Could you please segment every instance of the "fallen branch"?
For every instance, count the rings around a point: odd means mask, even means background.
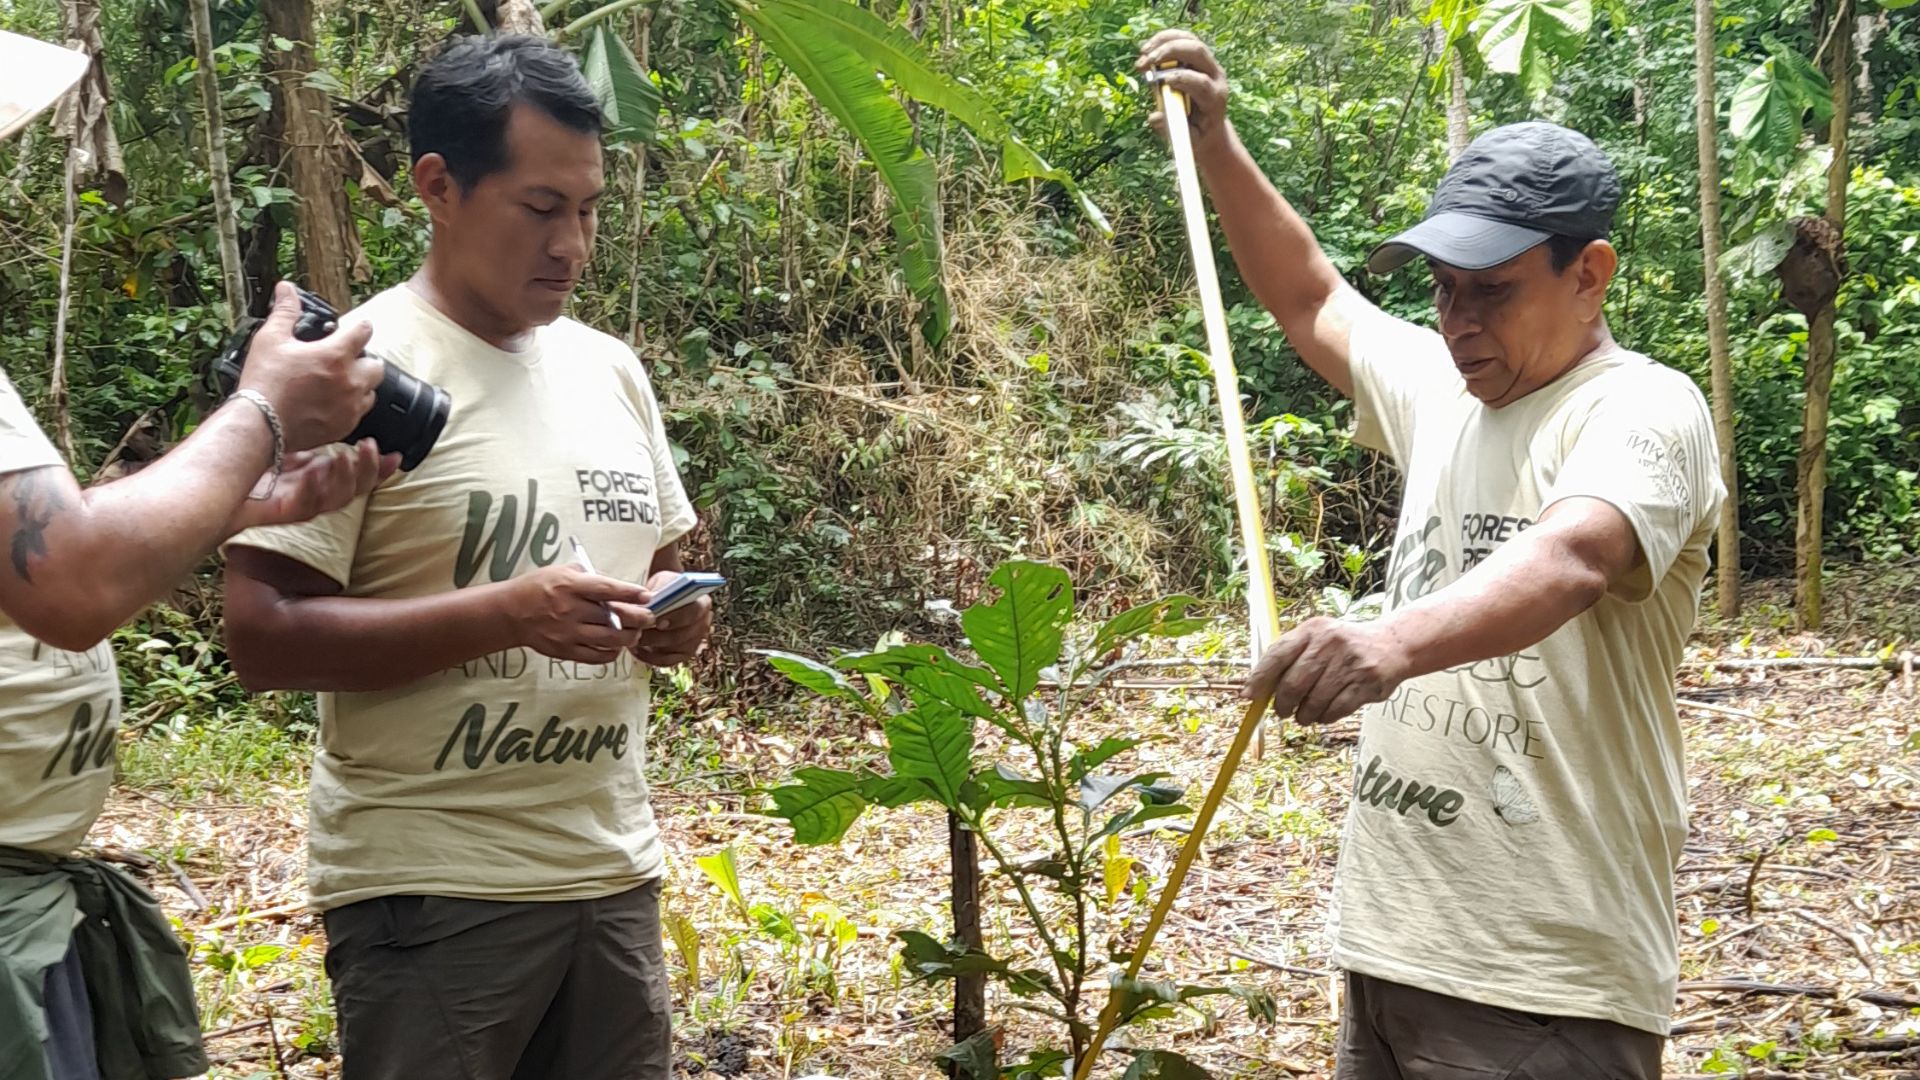
[[[1740,979],[1722,979],[1687,982],[1678,985],[1677,993],[1736,993],[1781,996],[1798,996],[1824,1000],[1842,999],[1843,995],[1831,988],[1799,984],[1782,984]],[[1895,1008],[1920,1008],[1920,997],[1884,991],[1869,990],[1845,994],[1844,998]]]
[[[1681,666],[1682,670],[1724,669],[1730,670],[1765,669],[1830,669],[1899,671],[1913,654],[1908,653],[1887,657],[1789,657],[1733,658],[1684,662]]]
[[[210,905],[202,892],[179,864],[169,858],[166,862],[167,868],[171,871],[182,890],[197,912],[205,912]]]
[[[1920,1036],[1902,1036],[1867,1038],[1848,1037],[1842,1040],[1842,1046],[1849,1051],[1874,1053],[1920,1049]]]
[[[1805,909],[1795,908],[1790,911],[1796,917],[1807,923],[1832,935],[1848,945],[1859,959],[1870,976],[1875,975],[1877,971],[1871,952],[1862,938],[1857,934],[1844,929]]]
[[[257,1019],[224,1027],[203,1033],[202,1040],[206,1041],[257,1030],[268,1027],[272,1021],[268,1019]]]
[[[202,932],[223,930],[249,922],[271,921],[307,911],[309,906],[305,900],[301,900],[268,908],[235,915],[216,920],[196,929]]]

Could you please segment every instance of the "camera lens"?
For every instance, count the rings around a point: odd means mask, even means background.
[[[410,472],[426,458],[444,428],[450,412],[450,396],[442,389],[419,379],[388,361],[383,361],[385,374],[376,394],[375,404],[344,441],[350,444],[371,436],[383,453],[401,453],[401,470]]]

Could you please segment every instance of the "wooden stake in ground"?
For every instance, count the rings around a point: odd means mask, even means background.
[[[1163,88],[1162,109],[1165,115],[1209,346],[1209,360],[1222,419],[1241,539],[1248,571],[1247,592],[1252,653],[1256,662],[1279,636],[1278,613],[1264,535],[1264,526],[1248,448],[1237,372],[1233,363],[1225,313],[1193,150],[1183,94]],[[1263,755],[1265,739],[1256,737],[1256,758]]]

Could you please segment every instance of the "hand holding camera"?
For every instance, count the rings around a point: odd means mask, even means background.
[[[276,289],[274,309],[266,321],[242,324],[213,366],[216,377],[228,393],[252,389],[274,404],[288,450],[301,450],[337,441],[352,444],[371,438],[383,454],[400,454],[399,469],[411,471],[425,459],[447,422],[452,403],[446,391],[418,379],[392,363],[364,353],[372,331],[365,323],[339,333],[338,314],[322,299],[283,281]]]
[[[372,329],[364,324],[336,334],[301,336],[295,330],[306,314],[295,286],[282,281],[275,290],[273,309],[248,338],[239,342],[234,373],[235,388],[255,390],[272,403],[280,419],[287,451],[307,450],[343,439],[374,406],[376,390],[384,374],[382,362],[364,354]]]

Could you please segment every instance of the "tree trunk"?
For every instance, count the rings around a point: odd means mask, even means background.
[[[1799,626],[1804,630],[1818,630],[1822,623],[1823,513],[1826,488],[1827,438],[1831,388],[1837,356],[1836,297],[1810,318],[1805,376],[1805,400],[1802,438],[1798,464],[1798,501],[1796,531],[1796,574]],[[1828,68],[1833,104],[1829,141],[1832,156],[1828,172],[1825,216],[1840,240],[1836,245],[1836,262],[1843,258],[1846,188],[1850,170],[1847,142],[1851,108],[1851,67],[1853,38],[1851,30],[1852,0],[1840,0],[1832,17],[1844,32],[1833,34]]]
[[[525,34],[545,37],[546,31],[537,5],[530,0],[499,0],[495,8],[495,23],[499,32],[505,34]]]
[[[951,903],[957,941],[970,949],[984,951],[984,942],[981,930],[978,843],[976,836],[964,827],[957,815],[950,813],[948,819],[952,873]],[[984,1030],[986,1025],[985,973],[958,976],[955,981],[954,1023],[953,1040],[958,1043]]]
[[[1697,122],[1703,263],[1710,351],[1712,405],[1720,469],[1726,494],[1719,516],[1717,559],[1718,605],[1722,618],[1736,618],[1740,608],[1740,569],[1738,479],[1736,459],[1726,284],[1719,268],[1723,242],[1720,179],[1717,152],[1717,96],[1714,77],[1715,45],[1714,0],[1695,0]]]
[[[632,203],[628,208],[631,220],[629,276],[628,345],[638,348],[642,339],[640,316],[641,277],[639,263],[642,242],[645,235],[645,202],[649,156],[647,142],[634,143],[635,167]],[[643,71],[649,70],[653,8],[641,10],[635,35],[636,61]]]
[[[246,308],[248,300],[238,241],[238,224],[234,208],[217,69],[214,58],[209,0],[189,0],[194,48],[198,68],[197,81],[204,114],[203,134],[206,142],[207,164],[215,209],[220,264],[225,291],[229,327],[238,322]]]
[[[264,50],[285,104],[285,138],[293,191],[298,201],[297,240],[305,287],[344,312],[351,304],[351,277],[359,245],[345,193],[336,122],[326,92],[306,83],[316,66],[311,44],[314,38],[312,9],[309,0],[262,0],[269,46]],[[273,48],[272,39],[277,36],[293,43],[284,51]]]
[[[1451,52],[1449,63],[1450,79],[1450,92],[1447,115],[1450,160],[1457,159],[1470,143],[1470,118],[1464,62],[1457,45]]]
[[[55,112],[54,129],[71,140],[71,151],[76,157],[76,184],[97,186],[105,198],[117,206],[124,205],[128,193],[123,158],[111,120],[111,91],[105,67],[105,51],[101,29],[101,8],[99,0],[65,0],[62,8],[66,47],[86,53],[93,59],[77,86],[61,98]]]

